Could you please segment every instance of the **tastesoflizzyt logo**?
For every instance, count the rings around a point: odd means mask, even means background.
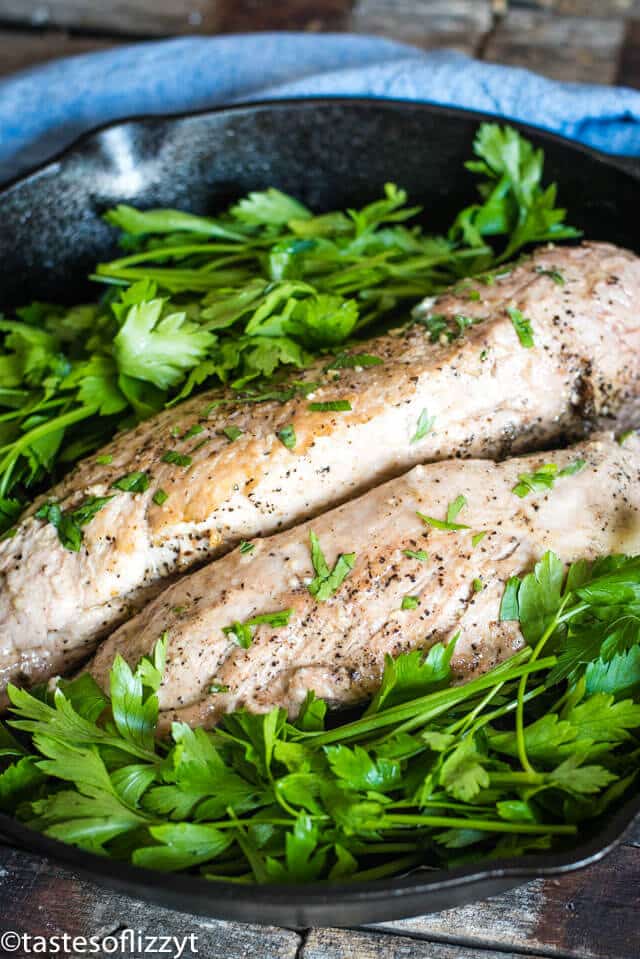
[[[109,956],[154,955],[166,956],[172,959],[186,959],[198,955],[197,936],[193,933],[183,936],[173,936],[151,935],[131,929],[125,929],[106,936],[83,936],[66,933],[54,934],[49,936],[33,935],[12,930],[6,930],[0,934],[0,955],[28,956],[33,955],[60,955],[87,956],[100,954]]]

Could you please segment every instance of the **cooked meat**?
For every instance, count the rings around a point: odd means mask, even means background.
[[[91,496],[115,495],[84,528],[84,543],[77,553],[63,548],[53,526],[30,513],[13,536],[0,544],[0,687],[8,681],[31,682],[68,669],[170,577],[231,548],[241,539],[270,533],[315,514],[419,463],[455,456],[502,456],[507,452],[543,447],[588,427],[594,417],[618,412],[640,393],[640,259],[604,243],[573,248],[546,248],[491,283],[462,283],[459,289],[425,306],[432,330],[422,325],[380,337],[357,349],[382,359],[382,364],[326,371],[327,360],[306,372],[306,381],[320,383],[307,397],[299,393],[285,402],[231,402],[211,407],[212,395],[198,396],[117,438],[102,453],[113,459],[106,466],[89,457],[49,494],[64,509],[75,509]],[[149,474],[150,489],[137,495],[112,489],[111,483],[135,470]],[[521,316],[530,322],[534,347],[522,345],[513,323]],[[314,410],[312,404],[339,401],[351,404],[347,411]],[[293,426],[297,444],[291,450],[277,437],[281,429]],[[441,330],[434,344],[431,331],[448,321],[451,335]],[[161,488],[168,496],[161,506],[152,497]]]
[[[164,722],[178,718],[195,725],[214,723],[222,712],[243,706],[261,712],[282,705],[294,716],[309,689],[334,704],[352,704],[372,694],[380,680],[385,654],[395,655],[460,634],[452,662],[460,677],[489,668],[523,644],[517,622],[499,622],[499,607],[507,578],[528,571],[548,548],[567,562],[615,552],[640,552],[640,439],[633,437],[622,448],[608,435],[566,450],[513,459],[498,465],[486,460],[451,461],[419,467],[303,525],[256,542],[252,552],[243,554],[239,549],[174,584],[102,645],[89,669],[104,687],[116,652],[134,664],[168,631],[167,669],[159,697]],[[314,574],[310,551],[310,531],[317,535],[331,570],[340,554],[356,553],[354,567],[331,597],[320,603],[308,588]],[[559,470],[553,488],[519,497],[512,491],[522,473],[530,474],[551,461]],[[288,625],[248,627],[253,639],[245,650],[228,628],[257,616],[291,609]],[[444,521],[450,502],[462,495],[467,500],[456,519],[463,529],[443,530],[428,525],[416,513]],[[585,461],[581,470],[560,477],[560,470],[578,466]],[[428,553],[428,560],[406,555],[404,550]]]

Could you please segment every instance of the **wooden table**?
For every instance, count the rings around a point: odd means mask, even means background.
[[[70,55],[133,40],[188,33],[222,33],[270,29],[292,29],[310,31],[341,30],[382,35],[426,48],[449,46],[491,61],[525,66],[557,79],[619,84],[640,87],[640,0],[0,0],[0,74],[8,73],[54,57]]]
[[[124,928],[166,936],[196,935],[197,952],[187,949],[183,955],[222,959],[423,959],[513,959],[520,956],[551,956],[578,959],[638,959],[640,955],[640,824],[608,859],[590,869],[556,880],[536,881],[505,895],[464,908],[358,930],[293,930],[211,921],[148,906],[107,891],[41,859],[0,846],[0,931],[10,929],[37,935],[69,934],[102,937]],[[490,61],[522,65],[559,79],[640,86],[640,0],[527,0],[509,5],[498,0],[257,0],[0,0],[0,73],[8,73],[54,57],[98,49],[133,40],[189,32],[214,33],[261,29],[342,30],[375,33],[430,48],[448,45]]]

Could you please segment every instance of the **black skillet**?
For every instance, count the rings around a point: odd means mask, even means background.
[[[103,209],[121,201],[147,207],[174,206],[203,213],[215,212],[244,192],[274,186],[291,193],[316,210],[357,206],[378,196],[385,181],[392,180],[408,190],[412,202],[423,203],[425,223],[433,230],[444,229],[458,209],[474,200],[473,178],[463,170],[479,122],[493,118],[459,110],[381,100],[327,99],[270,102],[171,118],[143,118],[110,125],[81,139],[57,158],[0,192],[0,308],[23,304],[35,298],[73,301],[88,292],[85,277],[96,261],[115,255],[114,234],[99,218]],[[0,814],[0,828],[8,842],[45,856],[113,888],[160,905],[219,918],[293,926],[352,925],[394,919],[455,906],[499,892],[533,878],[558,875],[596,861],[612,849],[640,810],[640,794],[582,835],[576,845],[563,851],[468,865],[447,871],[418,871],[409,876],[366,883],[252,886],[241,886],[184,875],[164,875],[94,856],[32,832],[7,816]],[[581,228],[589,239],[607,240],[640,251],[637,211],[640,194],[640,161],[608,157],[538,130],[515,124],[546,151],[546,179],[556,181],[571,223]]]

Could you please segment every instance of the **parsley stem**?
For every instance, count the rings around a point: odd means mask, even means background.
[[[527,678],[526,674],[521,677],[518,689],[518,699],[516,711],[516,739],[519,759],[525,771],[531,774],[535,774],[535,770],[528,758],[524,730],[524,707]],[[573,594],[569,591],[563,599],[555,615],[543,633],[533,651],[530,662],[535,662],[549,639],[563,620],[561,619],[563,611]]]
[[[491,687],[502,680],[504,674],[504,680],[517,679],[529,673],[551,668],[556,662],[556,657],[549,657],[536,663],[522,662],[523,658],[528,660],[531,654],[528,648],[523,650],[509,661],[497,667],[490,673],[471,681],[463,686],[431,693],[407,703],[396,706],[329,731],[320,733],[298,733],[298,737],[311,740],[314,745],[325,745],[330,743],[364,736],[381,728],[406,721],[419,726],[447,711],[459,702],[471,697],[474,693]],[[522,664],[515,667],[511,664],[516,657]]]
[[[571,824],[545,824],[522,822],[509,822],[505,820],[495,820],[467,818],[459,818],[432,816],[416,814],[395,814],[391,813],[380,817],[376,824],[377,828],[400,826],[424,825],[439,828],[454,828],[471,829],[479,831],[541,835],[576,835],[578,826]]]
[[[348,877],[349,881],[368,881],[382,878],[389,875],[393,875],[398,873],[420,863],[424,857],[420,854],[415,853],[412,855],[408,855],[394,859],[369,869],[363,870],[353,873]]]
[[[9,469],[24,450],[28,448],[34,441],[52,432],[64,429],[68,426],[94,415],[97,411],[96,406],[81,406],[33,428],[13,442],[0,448],[0,453],[8,451],[6,455],[0,462],[0,474],[3,478],[0,482],[0,496],[6,495],[6,490],[11,474]]]

